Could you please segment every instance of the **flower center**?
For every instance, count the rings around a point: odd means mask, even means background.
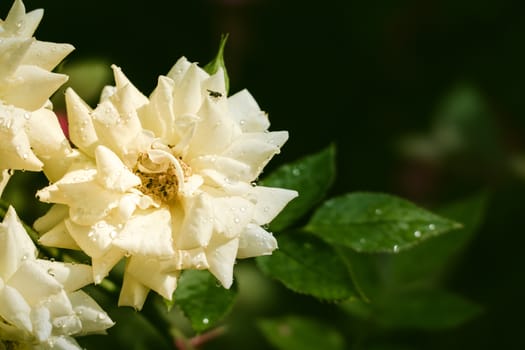
[[[3,345],[3,349],[4,348],[7,350],[14,350],[21,349],[23,348],[22,344],[21,344],[16,341],[4,340],[0,340],[0,345]]]
[[[146,153],[140,153],[136,165],[134,168],[134,174],[138,176],[141,180],[141,184],[138,189],[144,194],[149,195],[155,199],[166,203],[170,202],[176,198],[187,177],[191,176],[191,168],[179,158],[174,157],[171,153],[163,150],[151,150]]]

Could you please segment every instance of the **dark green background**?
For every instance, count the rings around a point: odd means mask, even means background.
[[[215,54],[221,32],[230,34],[225,56],[230,75],[231,92],[248,87],[264,110],[268,110],[273,130],[289,129],[290,139],[271,167],[318,150],[332,142],[337,145],[339,174],[332,195],[360,189],[396,193],[430,208],[486,187],[492,194],[484,226],[466,252],[459,267],[450,273],[449,287],[483,305],[487,311],[482,317],[454,331],[397,335],[402,339],[426,348],[516,349],[524,347],[523,330],[524,234],[525,180],[509,171],[507,158],[525,149],[525,67],[525,17],[518,1],[416,1],[342,1],[212,0],[206,1],[117,1],[25,0],[27,9],[45,7],[45,16],[35,36],[41,40],[71,43],[77,48],[65,64],[88,57],[96,57],[121,66],[130,79],[147,95],[154,88],[158,74],[166,73],[179,56],[184,55],[191,61],[208,62]],[[402,156],[397,145],[406,133],[427,132],[444,98],[456,87],[463,84],[470,87],[483,102],[497,150],[484,153],[468,152],[435,161],[409,159]],[[3,0],[0,5],[0,12],[4,19],[11,2]]]

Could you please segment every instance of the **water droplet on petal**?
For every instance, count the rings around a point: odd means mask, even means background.
[[[234,222],[238,224],[240,221],[241,220],[237,217],[235,217],[234,220]]]
[[[48,269],[47,272],[50,276],[55,277],[55,271],[52,269]]]

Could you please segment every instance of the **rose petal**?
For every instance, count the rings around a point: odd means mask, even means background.
[[[298,192],[293,190],[261,186],[256,186],[251,188],[248,198],[253,198],[255,205],[253,220],[259,225],[265,225],[271,222],[284,208],[290,201],[298,196]]]
[[[250,223],[242,232],[239,239],[239,246],[237,256],[237,258],[246,258],[271,254],[278,246],[277,242],[274,236],[270,233],[258,226]]]
[[[168,208],[162,208],[136,211],[131,218],[127,220],[124,227],[118,236],[113,240],[113,244],[123,250],[133,254],[138,254],[148,256],[157,256],[172,255],[174,251],[172,247],[171,216]]]
[[[232,117],[235,119],[243,132],[264,132],[269,128],[270,124],[267,114],[261,111],[257,103],[251,94],[245,89],[244,89],[228,98],[229,109]]]
[[[34,260],[37,255],[37,250],[16,214],[14,208],[10,206],[0,226],[0,277],[5,280],[9,280],[16,271],[25,260]]]
[[[148,294],[150,289],[142,284],[132,276],[129,274],[124,274],[123,282],[118,302],[118,306],[129,306],[133,307],[137,310],[141,310],[144,303]]]
[[[239,240],[238,238],[227,241],[221,241],[219,238],[212,241],[206,250],[207,252],[207,257],[209,265],[209,270],[221,283],[226,289],[230,288],[233,282],[233,269],[238,248]]]
[[[159,259],[150,258],[138,255],[133,255],[128,261],[126,268],[126,274],[130,274],[138,281],[147,287],[155,291],[166,299],[170,300],[172,299],[172,295],[177,285],[177,275],[179,274],[161,272],[161,264]]]

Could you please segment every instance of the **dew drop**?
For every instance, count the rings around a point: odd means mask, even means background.
[[[48,269],[47,272],[50,276],[55,277],[55,271],[52,269]]]
[[[268,211],[269,213],[270,208],[267,206],[266,205],[263,209],[263,211],[267,213]]]
[[[429,224],[428,227],[429,230],[435,230],[436,226],[433,224]]]
[[[203,318],[202,323],[204,324],[208,324],[209,323],[209,319],[207,318]]]
[[[296,168],[292,169],[292,174],[295,176],[299,176],[301,174],[301,170],[299,168]]]
[[[421,231],[418,231],[418,230],[414,232],[414,237],[418,238],[421,237]]]
[[[106,315],[102,313],[100,313],[97,315],[97,319],[101,321],[102,320],[106,319]]]
[[[246,122],[243,118],[241,121],[240,119],[240,124],[241,126],[245,125]]]
[[[25,112],[23,116],[25,120],[29,120],[31,116],[32,115],[28,112]]]
[[[22,157],[24,160],[28,159],[28,154],[26,153],[25,152],[22,156]]]
[[[395,253],[399,252],[399,246],[398,245],[394,245],[393,248],[393,252]]]
[[[23,261],[27,260],[28,258],[28,256],[27,255],[23,255],[21,259]]]
[[[234,221],[237,225],[240,221],[241,220],[237,217],[236,218],[235,216]]]

